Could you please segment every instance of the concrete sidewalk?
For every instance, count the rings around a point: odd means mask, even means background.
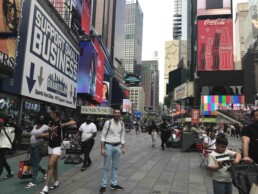
[[[181,152],[181,149],[177,149],[169,148],[165,151],[161,151],[159,138],[155,149],[151,147],[151,139],[148,133],[142,133],[138,135],[132,134],[133,135],[127,134],[126,139],[126,155],[121,158],[118,181],[121,186],[125,187],[125,191],[114,191],[107,188],[106,194],[114,193],[119,194],[182,194],[212,194],[212,187],[211,172],[204,168],[205,167],[199,168],[200,161],[199,152]],[[73,165],[63,164],[63,160],[60,160],[59,166],[60,176],[60,187],[57,189],[48,193],[55,194],[97,194],[100,187],[101,171],[103,163],[103,159],[100,153],[100,135],[98,133],[94,147],[91,154],[93,165],[83,172],[80,171],[82,165]],[[28,193],[36,194],[40,192],[43,187],[42,175],[39,175],[38,182],[40,183],[34,188],[28,189],[24,189],[25,184],[30,180],[22,181],[16,178],[5,180],[0,182],[0,186],[2,193],[17,193],[19,194]],[[18,170],[18,161],[25,156],[22,155],[15,158],[11,158],[7,161],[11,164],[16,163],[17,168]],[[241,142],[229,137],[230,145],[233,143],[237,150]],[[13,189],[11,191],[3,190],[6,186],[11,184]],[[46,157],[41,164],[46,165],[47,159]],[[239,192],[234,188],[234,194]]]

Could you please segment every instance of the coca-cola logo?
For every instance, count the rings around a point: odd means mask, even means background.
[[[212,20],[208,19],[204,21],[204,25],[213,25],[211,26],[216,25],[224,25],[226,21],[226,19],[218,18],[220,19]]]

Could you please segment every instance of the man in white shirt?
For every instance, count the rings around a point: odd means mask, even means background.
[[[75,137],[75,140],[80,133],[81,137],[81,141],[82,149],[84,154],[84,158],[83,165],[81,171],[85,171],[87,167],[89,167],[92,163],[91,159],[90,158],[90,153],[93,147],[95,142],[94,138],[95,138],[97,133],[97,129],[96,125],[92,122],[91,121],[91,116],[87,116],[84,123],[80,126],[79,130]]]
[[[121,153],[125,155],[125,131],[124,124],[121,120],[120,122],[121,110],[119,109],[114,109],[113,115],[113,119],[106,121],[103,128],[101,136],[101,155],[104,156],[104,163],[102,171],[101,187],[99,191],[100,194],[101,194],[105,193],[107,182],[108,173],[111,160],[112,160],[112,164],[111,183],[110,189],[115,190],[124,190],[124,188],[118,185],[117,177],[118,171],[118,167]]]
[[[216,144],[215,146],[216,140],[216,132],[214,131],[210,131],[209,134],[209,136],[207,136],[204,138],[203,147],[206,151],[211,153],[212,151],[216,149]]]

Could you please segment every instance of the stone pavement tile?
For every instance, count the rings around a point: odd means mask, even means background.
[[[152,192],[154,194],[169,194],[170,189],[170,185],[166,184],[157,184],[153,187]]]
[[[195,193],[206,192],[207,194],[207,190],[205,185],[202,181],[202,183],[193,183],[189,182],[189,191],[195,191]]]
[[[187,178],[187,180],[178,180],[176,176],[175,179],[173,181],[171,188],[171,190],[180,191],[180,190],[184,191],[188,191],[188,186],[189,182]]]
[[[187,190],[183,188],[181,189],[175,190],[171,190],[170,189],[169,194],[189,194],[188,190]]]
[[[172,182],[174,178],[175,174],[175,173],[168,172],[164,171],[158,179],[157,182],[157,184],[164,185],[170,185]]]
[[[89,194],[93,192],[94,192],[94,190],[88,189],[80,189],[82,188],[78,189],[70,193],[71,194]],[[96,193],[96,190],[95,191]]]
[[[140,181],[141,180],[146,176],[147,172],[142,172],[138,171],[134,173],[127,179],[131,180],[135,180]]]
[[[146,190],[151,190],[155,184],[157,180],[157,178],[145,178],[137,185],[137,189],[138,188]]]

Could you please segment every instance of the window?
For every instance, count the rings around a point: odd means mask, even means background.
[[[223,0],[206,0],[206,9],[212,9],[223,8]]]

